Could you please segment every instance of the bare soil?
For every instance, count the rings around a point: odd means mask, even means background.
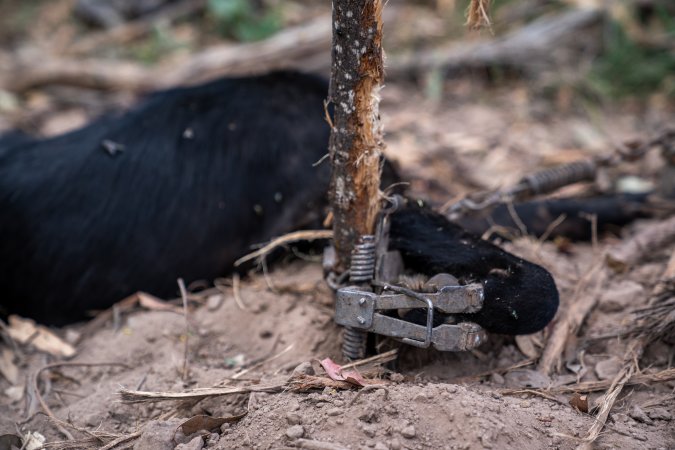
[[[325,389],[311,392],[254,393],[214,397],[195,402],[122,403],[119,388],[175,392],[215,386],[240,386],[286,380],[296,367],[308,362],[319,372],[317,361],[328,357],[340,362],[340,329],[332,322],[333,295],[324,283],[319,262],[297,261],[278,264],[267,277],[258,272],[242,280],[238,303],[231,287],[190,311],[186,333],[186,317],[175,311],[133,311],[91,332],[83,323],[54,331],[71,342],[81,337],[70,363],[95,363],[87,367],[65,365],[41,372],[39,383],[44,401],[76,439],[68,442],[42,410],[31,386],[37,370],[56,359],[25,345],[13,350],[20,373],[15,386],[0,377],[0,434],[38,432],[62,448],[100,448],[115,437],[138,432],[136,437],[114,448],[159,449],[303,448],[316,449],[507,449],[576,448],[596,419],[593,414],[579,412],[568,404],[572,394],[556,394],[547,388],[613,378],[625,351],[625,340],[600,338],[633,321],[632,311],[644,304],[673,249],[666,248],[627,273],[618,275],[603,267],[601,285],[574,293],[604,250],[652,222],[647,220],[628,226],[621,236],[602,236],[596,248],[589,244],[556,245],[523,237],[505,246],[508,250],[546,266],[554,275],[561,294],[561,312],[581,296],[597,295],[600,302],[567,346],[557,373],[550,377],[537,372],[531,360],[539,355],[550,331],[516,339],[496,335],[477,351],[455,355],[401,347],[399,363],[379,370],[381,387],[365,391]],[[450,83],[442,100],[427,99],[411,86],[389,85],[382,104],[389,154],[400,162],[416,194],[440,203],[472,189],[507,185],[535,167],[607,151],[617,141],[655,129],[674,118],[672,109],[660,103],[589,112],[534,96],[520,85],[496,90],[460,79]],[[675,385],[673,381],[625,388],[594,448],[658,449],[675,448]],[[226,417],[248,412],[244,418],[189,437],[177,431],[181,423],[196,415]],[[658,341],[649,348],[640,365],[647,374],[673,367],[674,346]],[[622,168],[623,173],[643,174],[648,180],[659,165],[659,156],[650,154],[642,161]],[[591,407],[603,391],[588,393]],[[182,379],[187,338],[187,376]]]

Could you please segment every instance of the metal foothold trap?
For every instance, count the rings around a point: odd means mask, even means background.
[[[448,274],[437,274],[418,289],[397,285],[398,278],[404,271],[401,255],[396,251],[388,251],[389,223],[389,214],[394,211],[403,200],[395,197],[390,208],[383,210],[379,218],[376,235],[365,235],[360,238],[352,253],[349,275],[349,286],[341,285],[332,278],[336,296],[335,322],[345,327],[343,350],[344,356],[349,359],[365,358],[367,334],[373,333],[394,338],[406,344],[422,348],[433,347],[441,351],[466,351],[477,347],[487,339],[487,334],[479,325],[472,322],[458,322],[453,315],[478,312],[482,307],[484,297],[482,284],[459,285],[456,278]],[[426,319],[424,325],[399,316],[407,310],[426,310]],[[330,246],[324,254],[324,266],[329,272],[334,263],[335,251]],[[437,319],[442,316],[444,320],[439,323]]]
[[[440,351],[463,351],[473,349],[486,340],[486,334],[480,326],[471,322],[464,322],[456,324],[443,323],[434,327],[434,312],[438,311],[445,314],[470,313],[480,310],[483,300],[483,290],[481,285],[474,284],[465,286],[444,286],[434,293],[422,293],[398,286],[384,285],[381,295],[354,287],[344,287],[337,290],[335,320],[338,324],[355,329],[395,338],[404,343],[418,347],[425,348],[432,346]],[[420,325],[395,316],[395,310],[426,308],[426,325]]]

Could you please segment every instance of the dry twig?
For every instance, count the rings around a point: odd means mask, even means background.
[[[287,380],[282,382],[250,385],[237,387],[221,387],[203,388],[180,392],[171,392],[159,391],[153,392],[122,389],[118,392],[123,402],[130,403],[136,403],[170,401],[200,400],[205,398],[237,394],[244,394],[256,392],[277,393],[287,391],[303,392],[311,390],[329,388],[345,390],[354,389],[358,387],[350,382],[333,380],[327,377],[298,374]],[[383,384],[383,380],[371,380],[371,384],[379,386]]]
[[[304,241],[311,241],[321,239],[332,239],[333,235],[333,230],[302,230],[290,233],[289,233],[274,239],[261,248],[238,259],[234,262],[235,267],[239,266],[244,263],[254,259],[264,257],[272,251],[277,248],[293,242]]]
[[[601,269],[605,266],[602,261],[598,262],[596,261],[590,269],[578,283],[570,303],[565,311],[555,325],[544,350],[540,361],[538,365],[538,370],[547,375],[551,373],[553,369],[558,363],[569,336],[575,334],[587,316],[597,303],[599,292],[606,278],[606,273]],[[592,292],[586,292],[588,287],[595,280],[595,285]]]
[[[370,365],[380,365],[395,360],[398,354],[398,349],[393,349],[388,351],[368,358],[357,360],[347,364],[341,366],[343,370]]]
[[[466,25],[471,29],[479,29],[485,27],[491,28],[491,21],[489,16],[489,12],[491,0],[471,0],[470,4],[467,10],[467,21]]]
[[[183,381],[187,380],[188,376],[189,368],[188,355],[189,357],[189,334],[190,332],[189,327],[188,310],[187,291],[183,279],[179,278],[177,281],[182,299],[185,324],[184,352],[183,364],[181,376]]]
[[[75,440],[72,434],[61,425],[61,421],[57,419],[41,395],[38,384],[39,378],[42,372],[61,367],[89,367],[112,366],[120,366],[128,369],[130,367],[123,363],[113,362],[91,363],[61,362],[46,365],[36,371],[32,378],[32,386],[34,393],[44,412],[52,421],[60,432],[69,440]]]
[[[244,303],[241,297],[240,290],[240,275],[235,272],[232,277],[233,294],[235,302],[240,309],[244,311],[248,311],[248,309]]]
[[[142,429],[133,433],[127,435],[121,436],[115,439],[99,449],[100,450],[111,450],[119,445],[123,444],[140,437],[142,433]]]
[[[543,389],[539,390],[553,394],[568,394],[578,392],[595,392],[605,390],[612,386],[613,380],[599,380],[579,383],[567,386],[559,386],[548,389]],[[675,368],[670,368],[659,372],[647,374],[643,373],[634,374],[626,381],[625,385],[632,385],[667,382],[675,379]],[[516,395],[525,393],[529,390],[517,389],[504,389],[497,392],[506,395]]]

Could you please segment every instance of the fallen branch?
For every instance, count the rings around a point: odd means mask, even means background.
[[[617,375],[611,381],[611,385],[609,389],[602,398],[601,406],[597,415],[596,420],[590,428],[585,438],[583,438],[582,442],[577,448],[577,450],[591,450],[593,442],[599,437],[600,433],[604,427],[612,407],[617,399],[623,388],[629,381],[637,369],[635,361],[632,357],[630,362],[624,365]],[[635,351],[642,352],[642,346],[640,342],[636,341],[630,345],[629,354]]]
[[[593,54],[591,47],[595,39],[588,34],[588,29],[595,27],[602,21],[603,14],[600,9],[585,8],[572,10],[551,16],[544,16],[502,37],[474,44],[463,42],[422,52],[416,51],[406,56],[392,56],[388,59],[387,74],[389,78],[404,77],[433,70],[453,71],[497,67],[509,67],[521,69],[529,73],[536,74],[546,67],[561,66],[565,65],[561,59],[565,59],[568,65],[575,61],[569,54],[581,38],[585,40],[583,47],[587,56]]]
[[[549,376],[554,367],[558,365],[562,353],[569,337],[577,332],[587,316],[597,303],[600,290],[606,278],[606,274],[602,269],[605,265],[601,261],[595,263],[578,283],[569,305],[560,318],[555,324],[538,365],[538,370]],[[596,281],[592,292],[585,292],[592,281]]]
[[[198,83],[218,76],[264,72],[275,68],[296,67],[324,73],[328,71],[331,30],[329,16],[321,16],[303,25],[286,29],[263,41],[253,43],[212,47],[180,61],[178,66],[171,67],[161,66],[150,69],[129,61],[113,61],[98,59],[59,59],[45,55],[32,55],[29,61],[13,61],[9,57],[2,65],[5,69],[0,75],[0,85],[3,89],[17,93],[41,86],[60,84],[115,91],[142,92],[176,85]],[[580,32],[601,23],[602,11],[591,9],[581,9],[539,19],[502,37],[472,44],[464,42],[405,55],[390,54],[387,63],[387,75],[389,79],[404,78],[438,69],[450,71],[491,67],[516,67],[534,74],[558,62],[551,59],[570,43],[588,35]],[[398,9],[389,5],[385,11],[385,21],[395,27]],[[589,45],[584,45],[587,55]],[[33,64],[38,58],[41,64]]]
[[[206,0],[184,0],[174,4],[170,4],[156,12],[124,24],[116,26],[107,30],[93,33],[78,41],[66,50],[70,54],[80,54],[89,52],[103,45],[120,44],[125,44],[141,38],[151,33],[158,23],[170,24],[179,20],[185,17],[192,16],[205,8]]]
[[[350,390],[358,387],[350,382],[333,380],[327,377],[298,374],[283,382],[233,387],[217,387],[196,389],[182,392],[150,391],[140,391],[121,388],[118,392],[122,401],[128,403],[139,403],[169,401],[200,400],[204,398],[238,394],[245,394],[257,392],[276,393],[288,391],[299,392],[329,388],[344,390]],[[372,385],[382,386],[383,380],[367,380],[368,384],[364,387]]]
[[[600,380],[578,383],[573,385],[553,387],[548,389],[539,389],[538,391],[554,394],[567,394],[579,392],[595,392],[608,389],[612,386],[614,380]],[[633,385],[653,383],[660,383],[675,380],[675,367],[658,372],[649,374],[639,373],[633,375],[626,381],[625,385]],[[504,395],[517,395],[527,393],[528,390],[518,389],[505,389],[497,391]]]
[[[610,267],[619,272],[623,272],[640,261],[659,251],[661,249],[666,248],[675,241],[675,215],[667,220],[650,225],[638,233],[627,241],[623,242],[615,248],[610,249],[607,255],[607,263]]]
[[[139,92],[185,84],[196,84],[217,76],[267,71],[274,68],[287,67],[298,61],[324,52],[329,48],[331,35],[330,17],[322,16],[305,24],[284,30],[265,40],[253,43],[213,47],[193,55],[172,68],[161,66],[149,69],[132,62],[121,61],[56,59],[43,55],[36,59],[35,54],[27,61],[20,62],[0,76],[0,86],[9,91],[20,93],[33,88],[53,84],[64,84],[105,90]],[[40,64],[33,63],[38,59]]]
[[[286,383],[275,383],[277,384],[256,385],[236,387],[214,388],[204,388],[181,392],[149,391],[139,391],[126,389],[122,389],[118,392],[122,401],[128,403],[136,403],[185,400],[200,400],[209,397],[213,397],[237,394],[243,394],[255,392],[280,392],[286,387]]]

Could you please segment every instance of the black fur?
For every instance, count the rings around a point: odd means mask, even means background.
[[[506,334],[526,334],[536,332],[544,327],[551,321],[557,310],[559,301],[556,285],[550,273],[541,267],[517,257],[451,223],[441,215],[426,208],[412,205],[394,214],[391,220],[391,247],[401,251],[406,267],[422,274],[449,273],[459,277],[462,282],[481,282],[484,286],[484,307],[477,313],[464,315],[465,319],[478,323],[490,332]]]
[[[526,228],[526,232],[538,238],[546,235],[550,238],[563,237],[573,240],[586,241],[591,239],[593,230],[591,217],[595,216],[598,233],[616,230],[638,218],[650,216],[647,205],[648,194],[618,194],[581,198],[559,198],[529,201],[514,205],[513,212],[505,205],[500,205],[486,217],[466,216],[456,221],[462,227],[474,233],[481,234],[492,227],[499,227],[494,234],[505,237],[504,230],[508,234],[518,234],[521,230],[513,217],[517,217]],[[561,216],[565,217],[558,225],[552,228],[551,224]]]
[[[175,296],[176,279],[212,279],[231,271],[233,262],[253,245],[320,219],[329,180],[329,164],[312,165],[327,153],[329,128],[324,119],[323,101],[329,87],[324,79],[285,71],[259,77],[225,79],[200,86],[157,93],[124,116],[103,118],[75,132],[44,140],[12,137],[0,142],[0,302],[6,313],[17,313],[50,324],[62,324],[84,318],[86,311],[105,308],[135,291],[144,290],[159,296]],[[497,333],[521,334],[539,330],[551,320],[558,303],[556,287],[549,273],[469,234],[426,208],[409,207],[393,215],[392,245],[401,250],[409,268],[429,275],[447,271],[467,281],[479,280],[485,284],[485,308],[480,313],[466,317]]]
[[[22,140],[0,145],[0,300],[5,310],[35,318],[45,323],[60,324],[83,318],[88,310],[105,308],[133,292],[144,289],[161,296],[175,296],[176,278],[211,279],[230,271],[234,260],[251,250],[249,246],[300,227],[310,214],[318,215],[329,177],[329,164],[312,165],[326,153],[329,131],[324,119],[323,103],[328,85],[322,78],[292,73],[277,73],[255,78],[226,79],[196,87],[171,90],[153,95],[141,106],[120,117],[107,117],[76,131],[47,140]],[[104,143],[113,143],[119,150],[112,156]]]

